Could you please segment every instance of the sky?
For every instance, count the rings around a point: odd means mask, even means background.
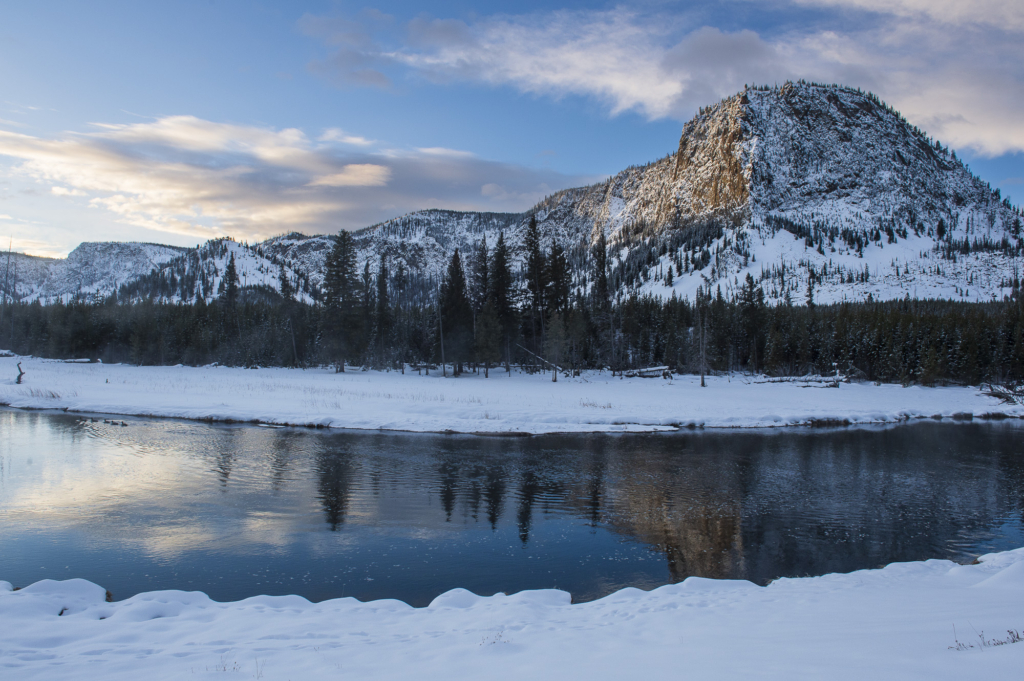
[[[1019,205],[1024,201],[1024,4],[1018,0],[720,0],[716,2],[521,2],[505,5],[467,0],[361,3],[202,0],[158,3],[33,1],[0,8],[0,238],[22,252],[61,257],[83,241],[144,241],[191,246],[225,234],[249,242],[293,231],[310,234],[360,228],[425,207],[520,212],[556,190],[587,184],[675,151],[682,125],[697,109],[740,91],[745,84],[774,84],[797,78],[855,86],[874,92],[967,161],[971,169]]]

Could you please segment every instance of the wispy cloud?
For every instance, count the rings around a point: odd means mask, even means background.
[[[620,7],[603,11],[558,11],[478,17],[468,21],[421,17],[409,22],[402,33],[387,33],[360,21],[305,18],[306,26],[318,26],[317,36],[336,53],[316,67],[340,81],[358,83],[358,69],[376,69],[382,84],[392,87],[402,73],[435,82],[473,82],[557,98],[571,94],[600,100],[612,116],[632,110],[650,119],[688,119],[696,108],[737,92],[747,83],[775,83],[798,78],[849,84],[873,90],[944,142],[990,154],[1024,149],[1024,125],[1019,114],[1024,105],[1024,5],[1015,0],[792,0],[756,6],[761,13],[782,18],[799,8],[813,7],[823,16],[810,23],[775,22],[775,29],[727,29],[691,15]],[[737,7],[755,3],[735,0]]]
[[[375,145],[375,140],[368,139],[361,136],[354,135],[350,135],[337,128],[329,128],[318,139],[318,141],[325,142],[335,142],[343,144],[364,147],[369,147]]]
[[[487,161],[463,151],[444,149],[391,150],[374,153],[337,146],[341,133],[313,141],[301,129],[274,129],[209,121],[190,116],[171,116],[148,122],[129,125],[93,124],[94,131],[47,138],[0,130],[0,155],[15,158],[15,173],[49,186],[51,194],[64,197],[89,197],[90,206],[110,212],[120,222],[138,227],[205,238],[225,234],[252,240],[288,231],[327,232],[361,227],[411,211],[431,207],[473,210],[524,210],[555,188],[577,185],[593,180]],[[484,191],[491,184],[503,191]]]
[[[51,188],[51,194],[58,196],[67,196],[82,197],[87,196],[86,192],[75,189],[69,189],[65,187],[55,186]]]
[[[351,164],[344,167],[340,172],[318,176],[306,186],[315,187],[371,187],[386,186],[391,175],[391,169],[385,166],[372,164]]]
[[[795,4],[802,5],[867,11],[909,18],[927,17],[929,19],[956,27],[968,25],[983,25],[1017,31],[1024,30],[1024,13],[1019,0],[792,0]]]

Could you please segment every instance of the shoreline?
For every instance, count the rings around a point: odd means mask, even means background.
[[[515,431],[496,431],[414,430],[379,428],[362,428],[334,425],[308,424],[209,417],[188,417],[153,413],[103,412],[85,409],[23,406],[14,406],[0,401],[0,410],[76,415],[88,418],[112,417],[171,420],[212,425],[233,425],[345,432],[439,435],[458,435],[491,438],[525,438],[548,435],[666,435],[704,431],[719,432],[739,431],[824,430],[870,427],[892,427],[930,421],[938,423],[963,424],[976,422],[993,423],[1008,421],[1024,421],[1024,415],[1008,415],[1003,413],[959,414],[948,416],[912,416],[899,420],[872,421],[868,420],[835,422],[831,420],[773,425],[709,425],[694,425],[648,430],[641,424],[628,424],[639,426],[634,430],[551,431],[537,432]]]
[[[707,388],[699,388],[697,376],[684,375],[668,379],[610,377],[607,373],[587,372],[582,378],[551,381],[548,374],[491,372],[491,378],[470,374],[457,378],[379,371],[335,372],[325,369],[205,367],[149,367],[72,362],[25,357],[0,357],[0,377],[16,375],[15,363],[21,362],[26,374],[20,386],[12,378],[0,379],[0,405],[17,409],[57,410],[71,413],[150,418],[178,418],[197,422],[329,429],[516,437],[563,433],[656,433],[705,429],[826,428],[907,423],[922,420],[958,421],[1024,419],[1024,406],[1003,404],[971,387],[906,387],[890,384],[842,383],[835,387],[802,384],[798,381],[756,381],[746,376],[709,376]]]
[[[19,590],[0,580],[0,617],[8,632],[0,646],[0,665],[11,679],[76,679],[84,675],[115,679],[173,679],[186,674],[237,671],[267,679],[368,678],[520,679],[524,677],[622,679],[643,668],[648,678],[678,678],[681,662],[692,675],[712,678],[959,679],[980,675],[1011,679],[1024,654],[1020,603],[1024,601],[1024,548],[984,555],[968,566],[944,560],[893,563],[877,569],[776,580],[763,587],[746,581],[693,578],[647,591],[627,587],[595,601],[572,603],[568,592],[548,588],[482,597],[463,589],[450,590],[419,609],[392,598],[362,602],[350,597],[313,602],[297,596],[256,596],[233,602],[214,602],[203,593],[172,590],[144,592],[121,601],[108,602],[105,588],[83,579],[41,580]]]

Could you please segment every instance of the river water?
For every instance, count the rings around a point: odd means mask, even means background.
[[[218,601],[263,594],[299,594],[315,601],[336,597],[397,598],[420,607],[450,588],[463,587],[482,595],[552,587],[568,590],[577,601],[595,599],[626,586],[648,589],[691,576],[748,579],[761,584],[775,578],[872,568],[895,561],[943,558],[967,562],[982,553],[1024,546],[1024,424],[923,422],[882,428],[703,431],[648,435],[555,435],[518,438],[332,431],[198,423],[160,419],[123,419],[127,426],[104,423],[102,417],[0,409],[0,578],[20,587],[44,578],[84,577],[111,590],[117,599],[157,589],[202,590]]]

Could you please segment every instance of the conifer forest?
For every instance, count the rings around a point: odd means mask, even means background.
[[[300,300],[294,284],[282,275],[280,288],[240,286],[230,261],[221,295],[210,302],[172,303],[113,295],[103,302],[7,303],[0,310],[0,342],[16,353],[56,358],[83,358],[145,365],[332,366],[338,371],[366,368],[402,370],[409,366],[451,372],[509,370],[513,366],[571,374],[586,369],[625,371],[661,365],[677,373],[753,372],[779,376],[814,373],[907,384],[1014,382],[1024,379],[1024,303],[1018,281],[1012,296],[1001,302],[975,303],[934,300],[903,300],[815,305],[812,285],[807,299],[767,305],[763,289],[749,276],[737,295],[724,296],[720,287],[701,287],[695,300],[635,294],[613,295],[609,286],[606,243],[597,242],[589,255],[591,285],[586,293],[571,289],[566,255],[556,243],[544,244],[533,221],[523,239],[522,268],[516,271],[503,233],[492,246],[482,239],[469,254],[455,250],[436,289],[381,259],[373,269],[368,261],[359,272],[351,234],[339,232],[323,272],[324,285],[311,303]]]

